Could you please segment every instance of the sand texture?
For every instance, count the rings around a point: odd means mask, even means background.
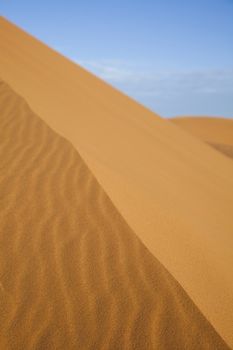
[[[72,145],[54,132],[29,109],[28,105],[5,84],[0,81],[0,120],[1,198],[5,199],[1,207],[1,223],[0,228],[1,250],[1,309],[0,318],[1,322],[0,339],[1,349],[174,349],[227,349],[226,345],[188,297],[181,287],[145,247],[124,221]]]
[[[169,272],[178,282],[205,317],[228,344],[233,347],[233,185],[233,162],[188,132],[153,113],[38,41],[4,19],[0,17],[0,77],[27,101],[34,112],[56,132],[70,142],[85,162],[111,200],[114,206],[148,250]],[[46,182],[46,170],[43,179],[46,183],[46,191],[50,191],[57,181]],[[129,243],[126,256],[120,264],[127,260],[127,254],[133,254]],[[53,172],[53,160],[48,165],[48,171]],[[130,321],[124,321],[122,327],[130,327]],[[118,254],[112,246],[110,254]],[[70,194],[74,192],[74,185],[70,186]],[[103,206],[93,201],[97,208]],[[23,160],[28,161],[27,151]],[[110,214],[106,214],[111,223]],[[14,221],[8,220],[13,225]],[[141,269],[141,264],[136,268]]]
[[[231,158],[233,158],[233,120],[231,119],[204,117],[177,117],[170,120],[188,132],[204,141],[219,151]]]

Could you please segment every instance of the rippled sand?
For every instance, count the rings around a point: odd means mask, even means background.
[[[3,349],[222,349],[228,348],[201,314],[179,285],[165,269],[149,252],[124,221],[71,144],[55,133],[39,118],[31,111],[25,101],[15,94],[5,83],[0,82],[0,120],[1,198],[5,199],[1,207],[1,224],[0,228],[1,248],[1,315],[0,343]]]

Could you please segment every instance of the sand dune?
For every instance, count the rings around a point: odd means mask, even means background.
[[[218,118],[204,117],[177,117],[171,119],[172,122],[186,130],[195,136],[196,136],[227,156],[233,158],[233,120],[231,119]]]
[[[168,121],[164,120],[111,87],[1,18],[0,23],[0,76],[27,100],[35,113],[41,116],[48,125],[71,142],[78,151],[125,220],[154,256],[162,263],[181,285],[205,316],[229,345],[233,346],[233,257],[232,253],[233,239],[233,218],[232,214],[233,202],[233,162]]]
[[[5,84],[0,82],[0,120],[1,198],[5,199],[1,207],[0,233],[1,241],[1,310],[0,317],[1,321],[0,338],[1,349],[176,349],[228,349],[223,341],[194,305],[180,286],[143,245],[118,213],[79,155],[70,143],[57,135],[29,109],[28,105]]]

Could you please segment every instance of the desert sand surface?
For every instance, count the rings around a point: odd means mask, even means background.
[[[232,252],[233,240],[233,218],[232,214],[233,202],[233,167],[232,160],[217,152],[202,141],[145,108],[46,46],[1,17],[0,22],[0,77],[27,101],[34,112],[41,117],[52,129],[72,143],[126,222],[151,253],[169,272],[179,283],[198,308],[229,346],[233,346],[233,256]]]
[[[229,157],[233,158],[233,119],[220,118],[212,117],[177,117],[171,119],[171,121],[207,143],[216,149]]]
[[[5,199],[1,206],[0,235],[1,281],[0,344],[2,349],[185,349],[227,349],[228,347],[174,279],[146,248],[132,231],[115,208],[78,153],[70,143],[54,132],[38,117],[29,108],[25,101],[14,93],[4,82],[0,81],[0,120],[1,198]]]

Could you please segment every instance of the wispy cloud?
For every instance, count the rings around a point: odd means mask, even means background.
[[[102,78],[109,81],[114,82],[125,82],[130,80],[133,78],[133,74],[132,67],[128,64],[119,60],[102,60],[100,61],[79,61],[79,63],[88,69],[89,69]]]
[[[147,68],[148,67],[140,67],[116,60],[104,60],[100,61],[84,61],[78,62],[82,65],[93,72],[100,77],[111,83],[138,95],[145,96],[155,96],[167,94],[171,94],[175,95],[182,94],[187,90],[193,93],[212,94],[226,92],[233,94],[233,69],[227,70],[177,71],[169,71],[157,72]]]

